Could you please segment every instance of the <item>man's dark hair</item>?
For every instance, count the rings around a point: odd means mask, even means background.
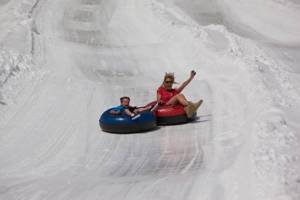
[[[124,96],[120,98],[120,101],[121,103],[124,99],[128,99],[130,102],[130,98],[126,96]]]

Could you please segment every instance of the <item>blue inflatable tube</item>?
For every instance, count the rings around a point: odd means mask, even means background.
[[[151,112],[145,111],[134,117],[131,117],[125,113],[120,114],[116,115],[117,114],[111,114],[109,109],[102,114],[99,120],[99,123],[102,130],[106,132],[115,133],[132,133],[143,132],[151,130],[156,128],[157,127],[155,115]]]

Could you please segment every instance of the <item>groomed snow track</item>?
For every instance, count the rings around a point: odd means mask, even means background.
[[[296,198],[299,193],[292,193],[290,197],[278,192],[273,186],[278,184],[281,192],[290,187],[281,185],[274,180],[268,185],[260,179],[269,180],[264,175],[254,176],[258,173],[278,172],[267,164],[273,162],[270,155],[257,146],[267,144],[254,134],[266,131],[264,126],[275,125],[276,133],[289,133],[292,139],[293,133],[282,121],[283,115],[279,109],[274,109],[268,99],[273,98],[272,87],[268,88],[261,77],[261,69],[273,72],[274,61],[254,42],[229,32],[223,25],[201,26],[176,5],[167,1],[147,0],[41,0],[32,2],[34,9],[28,9],[31,35],[31,52],[35,65],[43,75],[33,79],[29,87],[20,94],[15,105],[8,105],[0,120],[0,199],[7,200],[117,200],[121,199],[136,200],[236,200],[272,199],[284,200]],[[98,120],[101,113],[109,107],[117,104],[120,96],[127,95],[132,98],[132,104],[144,105],[155,98],[156,89],[160,85],[165,72],[175,72],[177,81],[181,82],[187,78],[191,69],[197,70],[197,76],[184,93],[192,100],[204,99],[204,103],[199,112],[199,119],[195,122],[178,126],[167,126],[151,132],[125,135],[103,133],[99,127]],[[292,175],[299,176],[296,157],[293,162],[282,161],[281,164],[295,170]],[[292,152],[298,143],[287,143],[284,150]],[[297,183],[287,182],[294,187]],[[264,123],[266,117],[270,120]]]

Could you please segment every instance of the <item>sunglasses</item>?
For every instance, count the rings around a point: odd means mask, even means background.
[[[172,81],[165,81],[165,83],[169,84],[170,83],[175,83]]]

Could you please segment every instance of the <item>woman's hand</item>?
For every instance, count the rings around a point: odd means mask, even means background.
[[[156,102],[160,105],[164,104],[164,101],[162,100],[160,100]]]
[[[195,78],[193,77],[197,74],[196,73],[193,69],[190,74],[190,78]]]
[[[190,75],[189,79],[185,81],[177,88],[177,92],[180,93],[181,93],[186,86],[190,83],[196,74],[196,73],[193,69],[190,73]]]

